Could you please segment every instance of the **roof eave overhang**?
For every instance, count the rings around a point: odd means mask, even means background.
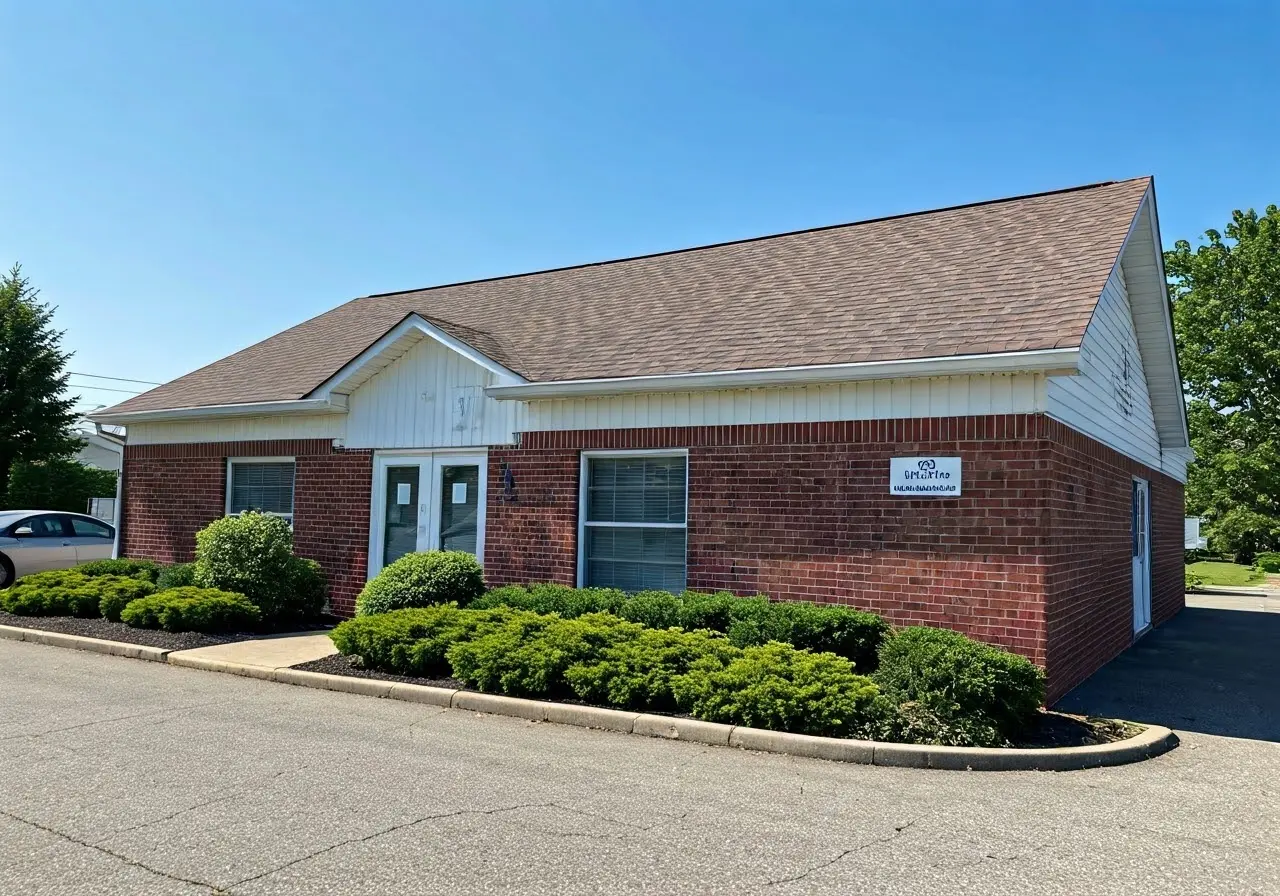
[[[884,379],[989,374],[1036,373],[1046,375],[1070,375],[1079,372],[1079,346],[1041,350],[886,361],[663,375],[540,382],[492,386],[485,389],[487,395],[498,400],[546,400],[581,397],[595,397],[641,393],[660,393],[814,385]]]
[[[189,407],[114,412],[110,410],[86,415],[95,423],[112,424],[126,424],[214,418],[283,415],[318,415],[347,413],[346,396],[334,395],[325,399],[306,399]]]

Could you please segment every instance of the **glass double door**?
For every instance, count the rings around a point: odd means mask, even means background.
[[[407,553],[435,549],[464,551],[483,559],[486,456],[472,454],[429,453],[409,455],[381,455],[377,460],[370,575]]]

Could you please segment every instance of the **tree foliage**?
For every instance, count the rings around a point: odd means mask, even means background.
[[[64,369],[70,354],[61,350],[62,332],[52,328],[53,308],[38,301],[38,294],[16,264],[10,271],[0,276],[0,497],[7,493],[11,469],[16,461],[39,461],[71,455],[80,445],[72,429],[76,416],[72,409],[77,397],[67,395],[67,374]]]
[[[116,493],[116,472],[98,469],[67,458],[52,458],[38,461],[20,461],[12,465],[7,493],[0,497],[0,507],[86,513],[90,497],[114,497]]]
[[[1280,209],[1272,204],[1261,217],[1255,210],[1235,211],[1224,233],[1206,231],[1206,243],[1194,249],[1182,239],[1165,256],[1177,332],[1192,443],[1198,457],[1190,471],[1187,493],[1188,512],[1205,517],[1212,546],[1250,560],[1255,551],[1280,548]]]

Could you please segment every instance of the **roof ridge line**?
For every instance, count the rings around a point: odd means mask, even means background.
[[[1069,187],[894,214],[847,222],[819,226],[642,254],[509,274],[478,278],[360,296],[343,304],[371,299],[411,294],[461,286],[494,282],[662,257],[769,240],[941,213],[1039,198],[1100,188],[1135,181],[1152,179],[1150,174],[1126,179],[1101,181]]]

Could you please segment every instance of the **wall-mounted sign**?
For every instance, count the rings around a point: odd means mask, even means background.
[[[467,501],[467,482],[452,483],[451,500],[453,504],[465,504]]]
[[[890,463],[890,493],[897,496],[916,497],[953,497],[961,495],[961,459],[957,457],[894,457]]]
[[[411,483],[397,483],[396,498],[397,505],[407,505],[411,503]]]

